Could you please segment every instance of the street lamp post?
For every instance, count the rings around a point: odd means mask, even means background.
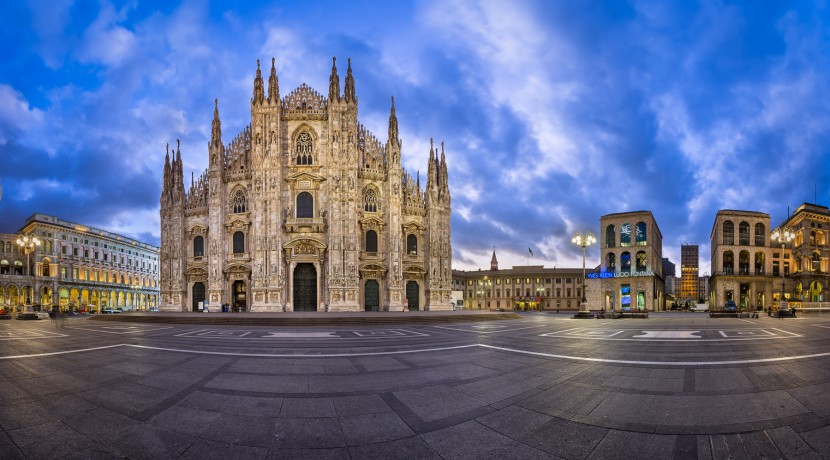
[[[30,263],[30,253],[37,247],[41,246],[41,241],[35,236],[21,235],[17,238],[16,242],[23,250],[27,260],[27,275],[31,276]],[[27,304],[31,303],[31,299],[27,298],[25,303]],[[31,294],[29,294],[32,288],[30,285],[30,291],[27,291],[27,296]]]
[[[782,250],[780,259],[780,267],[779,267],[781,275],[782,283],[781,295],[779,299],[779,311],[784,299],[784,292],[785,286],[784,275],[784,255],[785,245],[793,240],[795,236],[794,232],[788,228],[784,227],[779,227],[774,230],[771,236],[772,240],[778,242],[781,246]]]
[[[583,269],[582,286],[582,297],[579,312],[573,318],[593,318],[593,316],[588,309],[587,302],[585,277],[586,275],[586,251],[587,247],[596,242],[596,238],[594,234],[589,231],[583,232],[575,232],[571,242],[582,248]]]

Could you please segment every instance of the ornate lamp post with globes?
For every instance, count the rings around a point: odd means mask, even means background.
[[[23,250],[27,260],[27,275],[31,277],[30,262],[30,253],[34,251],[35,248],[41,246],[41,241],[35,236],[21,235],[17,238],[16,242]],[[30,304],[31,300],[29,297],[33,288],[31,285],[26,292],[25,304]]]
[[[779,300],[779,311],[784,299],[784,292],[785,286],[784,275],[784,255],[785,245],[790,242],[795,238],[795,234],[789,228],[783,227],[779,227],[772,232],[771,239],[781,244],[782,250],[780,260],[780,270],[782,281],[782,285],[781,294]]]
[[[574,318],[585,319],[592,319],[593,316],[588,309],[587,302],[585,277],[586,275],[586,248],[596,242],[596,238],[594,234],[588,230],[584,232],[575,232],[571,242],[582,248],[583,269],[582,286],[582,297],[579,312],[573,316]]]

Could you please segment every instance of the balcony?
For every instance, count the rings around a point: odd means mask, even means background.
[[[291,232],[320,233],[322,233],[326,224],[325,219],[321,217],[311,218],[289,218],[291,217],[285,219],[284,224],[286,231]]]

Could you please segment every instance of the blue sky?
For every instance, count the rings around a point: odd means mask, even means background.
[[[529,246],[535,252],[530,264],[581,266],[581,251],[569,242],[573,230],[597,230],[602,214],[645,209],[653,212],[663,233],[664,254],[678,264],[682,242],[699,242],[702,271],[709,271],[709,236],[717,209],[743,209],[770,213],[774,226],[803,201],[830,204],[830,16],[826,2],[747,1],[743,2],[438,1],[364,2],[77,2],[53,0],[7,3],[0,21],[0,179],[0,232],[15,232],[30,213],[42,212],[158,243],[158,209],[165,145],[181,138],[185,175],[205,170],[214,97],[219,99],[226,143],[250,121],[250,100],[257,59],[276,59],[282,96],[304,82],[326,95],[332,56],[337,56],[342,80],[346,59],[351,56],[362,122],[385,141],[390,96],[395,95],[406,170],[426,172],[430,136],[445,143],[453,203],[452,240],[455,269],[487,268],[494,245],[502,267],[526,264]],[[589,250],[589,265],[600,262],[596,246]]]

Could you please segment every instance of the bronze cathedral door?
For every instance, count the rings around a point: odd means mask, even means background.
[[[310,263],[300,263],[295,267],[293,278],[293,307],[294,311],[317,311],[317,274],[314,265]]]

